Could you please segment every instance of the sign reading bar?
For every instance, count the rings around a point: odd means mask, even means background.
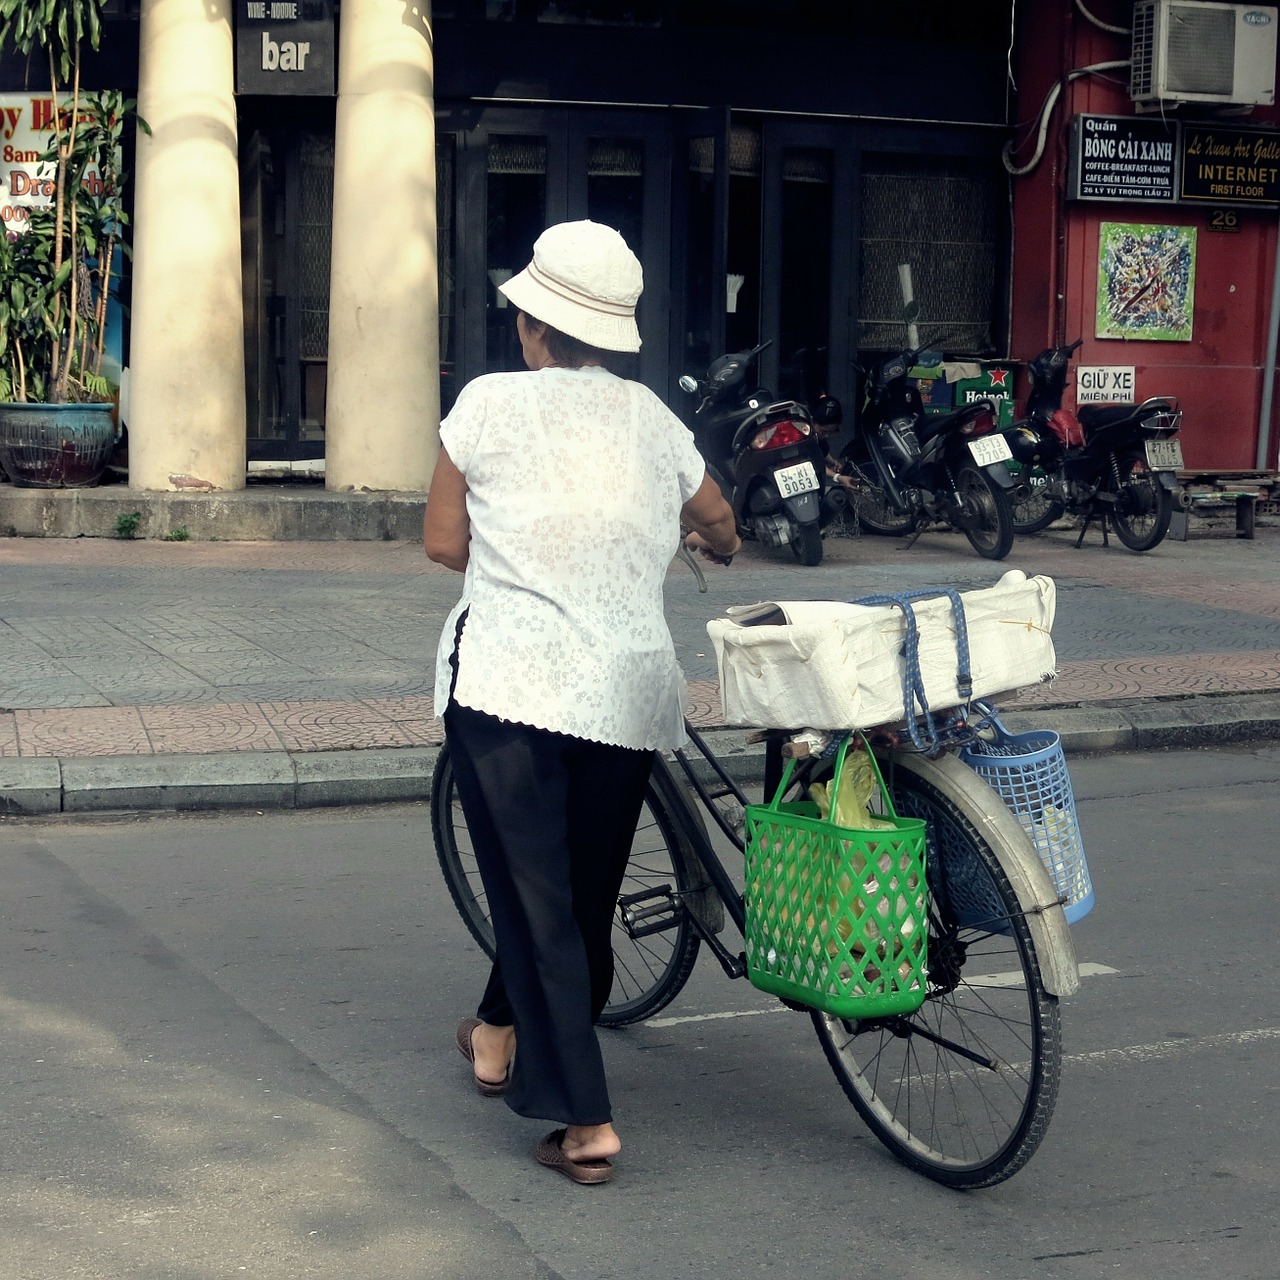
[[[1073,119],[1068,192],[1072,199],[1138,201],[1172,203],[1176,197],[1177,136],[1175,123],[1153,118],[1078,115]]]
[[[1183,123],[1180,200],[1209,202],[1218,205],[1272,206],[1280,202],[1280,132]]]
[[[236,87],[239,94],[307,96],[332,96],[336,91],[336,69],[333,0],[236,0]]]

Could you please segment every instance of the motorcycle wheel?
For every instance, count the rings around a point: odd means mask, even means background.
[[[1026,492],[1024,497],[1009,500],[1014,532],[1020,535],[1035,534],[1045,529],[1064,514],[1065,508],[1063,503],[1049,493],[1047,481],[1042,479],[1040,484],[1024,480]]]
[[[823,546],[821,530],[817,523],[799,525],[791,524],[791,545],[793,553],[802,565],[810,567],[820,564],[823,556]]]
[[[956,486],[962,508],[972,519],[971,525],[963,530],[977,554],[985,558],[999,560],[1007,556],[1012,547],[1014,534],[1013,519],[1008,495],[975,466],[965,464],[957,473]]]
[[[895,509],[886,491],[875,476],[875,468],[868,463],[850,462],[852,484],[848,487],[848,496],[860,530],[873,534],[887,536],[899,536],[911,532],[915,525],[915,517],[910,513],[902,513]]]
[[[1110,515],[1112,526],[1123,545],[1134,552],[1144,552],[1154,548],[1163,540],[1168,531],[1173,511],[1173,494],[1158,483],[1152,474],[1139,465],[1119,487]]]

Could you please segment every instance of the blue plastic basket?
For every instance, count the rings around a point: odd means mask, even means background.
[[[1068,924],[1076,922],[1093,908],[1095,897],[1082,842],[1073,792],[1059,735],[1047,729],[1011,734],[993,713],[986,716],[996,735],[994,741],[979,740],[961,750],[960,758],[988,782],[1011,810],[1030,838],[1057,888]]]

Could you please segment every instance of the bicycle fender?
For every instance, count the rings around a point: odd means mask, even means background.
[[[895,767],[914,773],[951,799],[989,844],[1012,886],[1023,911],[1035,945],[1045,989],[1057,997],[1073,995],[1080,987],[1078,964],[1069,929],[1053,883],[1029,837],[999,797],[977,773],[950,754],[933,761],[913,752],[889,752]]]

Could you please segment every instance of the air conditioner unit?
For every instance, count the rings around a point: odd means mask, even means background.
[[[1141,109],[1152,110],[1163,104],[1192,103],[1253,105],[1275,103],[1278,22],[1276,7],[1235,3],[1212,3],[1205,0],[1136,0],[1133,16],[1130,97]]]

